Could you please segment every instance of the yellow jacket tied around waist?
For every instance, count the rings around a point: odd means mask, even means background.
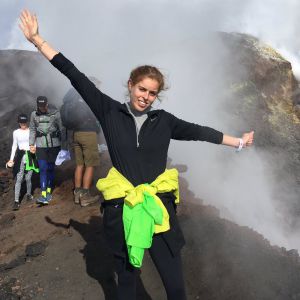
[[[164,232],[170,229],[169,219],[169,215],[161,199],[155,194],[160,193],[173,192],[176,198],[175,203],[179,203],[179,196],[178,173],[177,169],[168,169],[160,175],[150,184],[142,184],[135,187],[119,172],[113,166],[110,170],[106,178],[99,179],[96,186],[103,194],[105,201],[120,198],[124,198],[123,219],[125,238],[128,250],[129,258],[130,263],[137,267],[141,266],[144,253],[144,249],[151,248],[153,234]]]

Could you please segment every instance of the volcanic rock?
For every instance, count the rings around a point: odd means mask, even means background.
[[[35,257],[40,255],[44,253],[47,246],[48,246],[48,242],[46,241],[38,241],[40,242],[33,243],[29,245],[27,245],[25,251],[25,255],[28,257]]]
[[[298,100],[299,102],[299,83],[293,74],[291,63],[273,48],[252,36],[238,33],[220,33],[219,36],[229,52],[224,63],[228,72],[227,85],[231,87],[224,109],[234,112],[236,117],[234,121],[238,127],[251,129],[255,131],[255,146],[258,151],[267,152],[273,168],[274,180],[280,182],[289,182],[289,193],[293,196],[287,206],[292,214],[298,214],[300,210],[300,118]],[[278,190],[274,192],[280,202],[280,196],[283,188],[278,184]]]

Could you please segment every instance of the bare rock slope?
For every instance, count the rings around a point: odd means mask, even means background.
[[[291,63],[288,61],[272,48],[256,38],[245,34],[235,33],[220,33],[219,35],[225,45],[229,50],[226,63],[227,69],[230,74],[227,78],[231,92],[226,105],[237,114],[237,121],[241,120],[255,130],[256,134],[256,146],[260,147],[264,150],[274,154],[279,161],[286,161],[284,168],[288,177],[291,173],[295,178],[295,183],[300,184],[300,143],[299,84],[293,74]]]

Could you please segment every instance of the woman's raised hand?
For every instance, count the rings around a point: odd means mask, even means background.
[[[31,42],[32,43],[34,43],[34,37],[35,37],[39,34],[38,27],[38,23],[36,15],[31,13],[27,10],[23,10],[20,16],[20,22],[19,26],[27,40]]]
[[[35,45],[37,48],[48,60],[52,60],[55,55],[59,53],[58,52],[50,46],[39,34],[39,28],[37,19],[36,15],[31,13],[27,10],[23,10],[20,16],[20,22],[19,26],[27,40]]]

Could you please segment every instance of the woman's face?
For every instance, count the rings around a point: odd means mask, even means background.
[[[28,124],[26,123],[19,123],[20,128],[24,130],[28,128]]]
[[[159,90],[159,84],[157,80],[146,77],[147,78],[145,78],[134,85],[132,84],[131,80],[129,80],[128,85],[128,87],[130,95],[130,102],[133,108],[136,110],[141,112],[150,107],[157,97]]]

